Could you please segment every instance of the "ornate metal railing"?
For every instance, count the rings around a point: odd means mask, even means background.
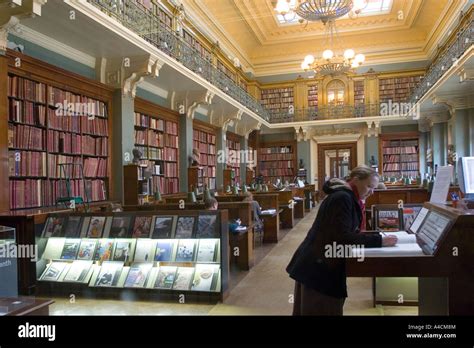
[[[298,109],[280,112],[271,112],[271,123],[277,123],[307,121],[334,119],[341,119],[374,116],[380,116],[380,108],[378,104],[361,104],[356,106],[343,104],[339,105],[328,105],[304,109]]]
[[[206,59],[179,34],[164,25],[160,22],[160,18],[149,9],[138,2],[131,0],[86,0],[123,25],[137,34],[145,40],[171,57],[175,59],[191,70],[264,119],[270,122],[270,114],[263,106],[246,91],[237,84],[223,72],[218,69],[211,61]]]
[[[414,104],[424,96],[428,91],[444,74],[453,64],[458,59],[469,49],[474,42],[474,12],[471,11],[469,17],[465,22],[466,24],[460,28],[456,34],[456,38],[448,45],[436,59],[432,62],[420,84],[414,89],[409,99],[409,102]]]

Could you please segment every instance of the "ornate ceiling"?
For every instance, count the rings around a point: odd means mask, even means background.
[[[276,18],[272,0],[182,0],[187,12],[192,20],[200,29],[219,41],[229,55],[238,56],[244,69],[250,71],[257,77],[301,72],[300,64],[304,57],[310,53],[316,56],[320,55],[325,41],[324,26],[321,22],[305,24],[280,24]],[[387,64],[428,60],[433,56],[441,38],[446,36],[448,29],[459,17],[460,11],[468,0],[394,0],[389,13],[370,16],[362,16],[358,18],[337,20],[338,37],[341,45],[340,49],[351,48],[366,55],[366,65]]]

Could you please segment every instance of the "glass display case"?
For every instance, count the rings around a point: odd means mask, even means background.
[[[18,296],[18,273],[17,260],[19,256],[17,252],[16,237],[16,233],[14,228],[4,226],[0,226],[0,297],[14,297]]]

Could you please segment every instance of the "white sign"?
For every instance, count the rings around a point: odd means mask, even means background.
[[[449,189],[453,173],[453,166],[446,166],[438,168],[433,188],[431,195],[430,203],[436,203],[445,204],[446,202]]]

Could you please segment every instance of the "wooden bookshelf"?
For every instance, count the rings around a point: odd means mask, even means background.
[[[284,88],[262,89],[261,92],[261,103],[265,108],[271,112],[288,112],[290,106],[294,106],[294,91],[293,87],[288,87]]]
[[[90,202],[104,201],[109,199],[111,155],[110,151],[111,137],[109,133],[111,118],[111,104],[113,89],[30,57],[8,50],[7,55],[8,60],[7,95],[7,114],[0,116],[7,118],[8,127],[7,134],[9,181],[8,194],[1,198],[8,200],[8,206],[11,210],[54,206],[57,198],[66,196],[65,183],[59,181],[60,175],[58,164],[67,163],[75,163],[83,165],[85,183],[82,182],[79,167],[67,174],[70,179],[72,195],[82,197]],[[19,68],[15,63],[18,58],[22,63]]]
[[[363,80],[359,81],[354,81],[354,106],[366,104],[365,103],[365,81]]]
[[[415,132],[411,133],[387,134],[381,134],[379,142],[379,155],[380,171],[382,175],[394,177],[416,177],[420,174],[419,153],[419,135]]]
[[[309,85],[308,88],[308,107],[311,108],[316,108],[318,105],[318,85],[316,84],[314,85]]]
[[[227,132],[226,137],[226,147],[229,151],[233,151],[235,155],[229,155],[226,163],[227,169],[231,169],[233,171],[234,175],[232,182],[234,185],[237,183],[241,184],[240,177],[241,179],[240,170],[240,151],[241,147],[240,142],[240,138],[238,135],[231,132]]]
[[[135,113],[134,117],[135,133],[135,147],[141,150],[143,154],[143,158],[140,164],[138,180],[142,182],[143,190],[138,194],[145,195],[153,195],[159,189],[161,194],[170,194],[179,192],[179,133],[178,114],[174,112],[142,99],[136,97],[135,102]],[[145,171],[151,171],[152,175],[149,184],[145,178]]]
[[[265,183],[269,181],[273,183],[278,179],[282,179],[283,184],[286,180],[292,183],[297,175],[297,149],[295,141],[288,141],[286,142],[282,141],[280,142],[264,143],[260,144],[258,158],[258,165],[259,175],[263,175]]]
[[[193,186],[201,191],[203,190],[206,184],[209,189],[216,190],[216,168],[217,164],[216,135],[216,130],[204,123],[194,120],[193,123],[193,148],[199,149],[200,155],[200,165],[197,182],[188,177],[188,182],[189,186]]]
[[[379,79],[379,96],[380,102],[385,103],[390,100],[393,102],[405,102],[409,97],[414,88],[420,83],[422,76],[408,76],[410,77],[389,78],[385,78]]]

